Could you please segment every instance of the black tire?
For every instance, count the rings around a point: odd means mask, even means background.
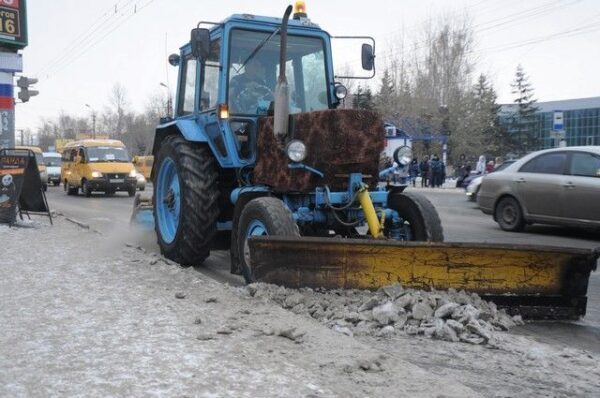
[[[243,209],[238,224],[237,237],[238,241],[236,242],[239,255],[240,267],[243,276],[247,283],[251,283],[255,281],[251,265],[249,264],[247,238],[248,229],[252,221],[258,220],[266,227],[267,235],[280,236],[300,236],[298,227],[294,221],[291,212],[280,199],[272,197],[261,197],[251,200]]]
[[[180,217],[173,241],[169,243],[163,240],[157,216],[156,200],[152,202],[155,221],[155,228],[159,246],[163,255],[183,266],[201,265],[209,255],[212,241],[218,231],[216,226],[219,213],[219,208],[218,204],[219,192],[217,184],[217,164],[208,146],[201,144],[189,142],[179,135],[172,135],[165,138],[156,157],[155,166],[158,174],[164,161],[168,158],[172,159],[176,166],[181,191],[180,206]],[[158,198],[159,180],[154,183],[154,198]]]
[[[141,192],[145,191],[145,187],[142,187],[138,190]]]
[[[136,188],[135,186],[129,189],[128,190],[128,195],[129,197],[133,197],[136,193]]]
[[[523,231],[526,223],[523,214],[521,207],[517,200],[513,197],[507,196],[497,202],[494,213],[494,217],[501,228],[506,231],[515,232]]]
[[[47,182],[46,184],[42,184],[42,188],[44,192],[47,192],[48,186]]]
[[[69,182],[65,182],[64,187],[64,188],[67,193],[67,195],[76,196],[78,195],[78,187],[73,187]]]
[[[472,202],[477,202],[477,198],[480,188],[479,186],[474,193],[469,197],[469,200]]]
[[[88,181],[87,180],[83,180],[82,183],[82,191],[84,195],[84,196],[88,198],[92,196],[92,190],[90,185]]]
[[[444,241],[443,228],[437,211],[431,202],[425,196],[414,193],[405,192],[390,194],[388,201],[388,207],[398,212],[404,221],[409,224],[411,234],[410,241],[423,241],[440,242]]]
[[[54,181],[53,183],[53,187],[54,185],[55,187],[60,185],[60,181]]]

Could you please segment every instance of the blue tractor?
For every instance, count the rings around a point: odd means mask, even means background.
[[[358,288],[374,289],[396,282],[413,288],[462,289],[477,293],[514,312],[533,317],[576,318],[585,314],[587,285],[600,251],[507,245],[444,243],[440,219],[433,205],[424,196],[404,191],[407,183],[401,178],[386,184],[378,182],[387,174],[401,175],[395,167],[405,167],[412,155],[406,147],[395,151],[396,166],[380,171],[379,162],[384,146],[384,124],[375,112],[343,108],[346,90],[334,73],[331,42],[349,37],[333,37],[308,19],[302,2],[298,2],[293,19],[289,20],[293,7],[288,7],[282,19],[245,14],[232,16],[220,23],[200,23],[191,32],[191,40],[168,60],[180,70],[174,118],[165,119],[157,128],[153,147],[154,163],[152,173],[154,188],[152,204],[137,198],[133,221],[153,223],[162,255],[184,266],[201,265],[213,250],[230,249],[232,273],[242,274],[247,282],[264,281],[293,287]],[[372,42],[361,44],[362,68],[374,74],[374,40],[361,37]]]
[[[249,238],[256,236],[380,239],[403,241],[443,241],[442,227],[436,210],[424,196],[403,192],[406,184],[381,186],[379,182],[379,161],[384,143],[384,124],[375,112],[341,108],[347,91],[334,74],[330,35],[308,19],[302,2],[298,2],[292,19],[290,5],[282,19],[244,14],[234,15],[219,23],[200,22],[191,32],[191,40],[168,59],[180,71],[174,118],[165,120],[157,127],[153,150],[155,160],[152,173],[154,184],[153,212],[158,242],[163,255],[183,265],[201,264],[213,249],[230,249],[232,272],[242,274],[249,283],[256,279],[251,260]],[[360,37],[371,42],[362,44],[362,68],[374,74],[374,39]]]

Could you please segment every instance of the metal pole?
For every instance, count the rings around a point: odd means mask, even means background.
[[[0,72],[0,147],[15,147],[15,121],[13,87],[14,74],[11,72]]]
[[[93,129],[93,139],[96,139],[96,116],[95,112],[92,111]]]

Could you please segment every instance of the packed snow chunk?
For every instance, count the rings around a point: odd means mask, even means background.
[[[404,290],[403,289],[399,283],[395,283],[395,284],[383,287],[382,290],[390,299],[394,300],[403,294]]]
[[[453,313],[455,309],[459,307],[459,304],[450,302],[445,304],[444,304],[437,309],[435,310],[434,315],[435,318],[445,318],[449,317]]]
[[[423,301],[420,301],[413,305],[412,310],[412,317],[413,319],[422,320],[426,320],[431,318],[433,314],[433,310],[431,306],[427,303]]]
[[[398,314],[399,310],[392,302],[388,302],[384,304],[374,308],[372,311],[373,317],[379,324],[384,326],[397,321],[398,319]]]

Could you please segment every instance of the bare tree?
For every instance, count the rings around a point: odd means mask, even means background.
[[[101,115],[101,126],[106,132],[108,134],[118,139],[123,139],[123,135],[125,131],[125,125],[128,103],[126,90],[123,85],[119,83],[115,83],[109,96],[109,105],[105,107]]]

